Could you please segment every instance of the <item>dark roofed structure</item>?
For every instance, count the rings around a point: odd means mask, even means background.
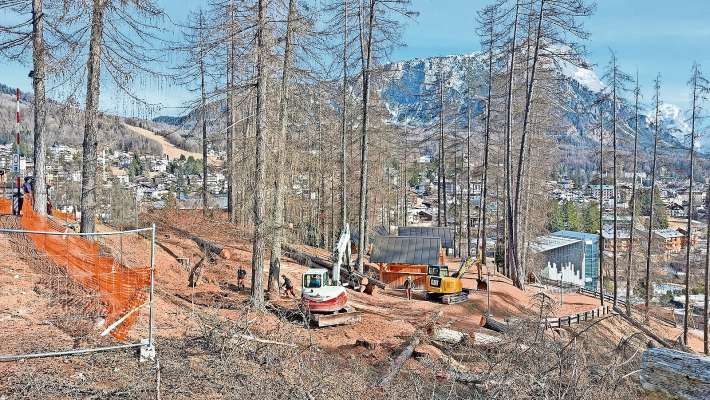
[[[377,225],[372,228],[368,229],[368,240],[372,242],[376,236],[385,236],[390,235],[386,227],[382,225]],[[359,229],[356,227],[352,227],[351,232],[350,239],[352,243],[357,245],[359,241]]]
[[[376,263],[391,264],[430,265],[438,265],[441,246],[441,240],[437,237],[397,236],[375,236],[373,244],[373,251],[369,261]]]
[[[454,248],[454,234],[452,228],[442,227],[436,227],[400,226],[398,229],[398,235],[402,237],[410,236],[417,237],[426,237],[430,238],[433,237],[441,239],[441,245],[443,248],[452,249]]]

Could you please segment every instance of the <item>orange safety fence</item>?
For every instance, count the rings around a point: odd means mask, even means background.
[[[134,310],[146,302],[146,289],[150,284],[150,266],[130,269],[120,263],[112,256],[102,255],[99,243],[80,236],[68,235],[27,234],[38,250],[46,254],[50,260],[60,267],[65,268],[66,273],[70,278],[88,289],[96,292],[101,303],[106,309],[106,327],[133,311],[127,318],[111,331],[111,335],[119,340],[125,339],[129,330],[139,317],[139,312]],[[36,214],[33,209],[31,195],[25,193],[20,222],[22,230],[62,232],[62,228],[47,218]],[[0,197],[0,214],[8,214],[12,212],[12,203],[10,199]]]

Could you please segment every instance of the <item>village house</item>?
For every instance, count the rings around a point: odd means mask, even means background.
[[[595,198],[599,198],[600,190],[602,194],[602,200],[607,201],[613,199],[614,193],[614,189],[613,185],[589,185],[588,190],[591,196]]]
[[[666,228],[668,229],[657,229],[652,231],[655,237],[660,240],[662,244],[661,249],[667,253],[676,253],[680,252],[683,247],[685,243],[685,235],[676,230]]]

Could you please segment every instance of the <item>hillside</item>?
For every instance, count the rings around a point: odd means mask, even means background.
[[[80,148],[83,140],[84,123],[82,110],[75,104],[65,104],[49,101],[47,121],[47,145],[60,144]],[[100,144],[114,150],[138,152],[157,155],[162,153],[161,145],[153,138],[138,134],[127,128],[123,122],[123,118],[103,113],[99,125],[99,140]],[[10,142],[16,126],[15,121],[15,91],[5,85],[0,84],[0,144]],[[31,134],[33,124],[32,103],[32,94],[23,94],[20,102],[22,143],[32,144]]]
[[[266,312],[251,309],[247,291],[234,288],[234,270],[251,264],[249,233],[224,222],[224,214],[208,220],[199,212],[166,210],[143,215],[139,224],[158,224],[156,255],[156,336],[159,365],[138,363],[130,352],[116,351],[71,358],[55,358],[0,364],[0,396],[29,398],[37,396],[66,397],[74,393],[97,394],[103,397],[154,398],[159,392],[168,398],[219,397],[232,392],[235,398],[293,398],[294,393],[308,393],[310,399],[353,398],[432,398],[535,397],[555,390],[573,380],[576,390],[594,386],[596,396],[613,387],[613,398],[642,398],[636,377],[630,373],[638,368],[646,339],[615,314],[593,322],[540,332],[538,315],[561,316],[596,309],[598,301],[585,295],[569,294],[561,307],[554,302],[540,302],[540,289],[517,290],[504,276],[493,273],[490,310],[497,319],[510,319],[510,331],[501,334],[479,326],[488,298],[485,292],[473,292],[466,303],[447,305],[426,301],[418,291],[413,301],[407,301],[399,290],[376,291],[373,295],[348,290],[353,306],[363,314],[361,323],[313,330],[305,326],[297,299],[272,294]],[[17,253],[26,239],[19,237],[0,237],[0,280],[10,288],[0,296],[1,335],[12,339],[4,342],[3,351],[16,352],[56,348],[57,344],[87,346],[99,340],[101,309],[85,308],[85,299],[73,298],[79,288],[66,286],[66,280],[45,280],[37,271],[48,266],[34,250],[22,256]],[[445,328],[468,334],[467,342],[449,346],[425,336],[392,384],[382,389],[373,389],[387,368],[418,331]],[[231,257],[208,260],[198,285],[192,288],[187,285],[191,265],[195,265],[205,254],[188,235],[195,235],[230,249]],[[134,263],[147,256],[147,239],[134,235],[122,238],[108,237],[102,240],[104,249],[122,249],[122,256]],[[297,283],[306,267],[286,257],[281,272]],[[147,312],[142,312],[125,340],[139,340],[148,325]],[[672,340],[679,330],[654,323],[654,330]],[[313,256],[324,256],[325,250],[298,246]],[[12,216],[2,215],[0,223],[4,228],[13,224]],[[532,377],[546,381],[540,386],[524,385]],[[464,277],[464,286],[472,288],[474,272]],[[604,376],[595,375],[599,368],[612,368]],[[279,384],[273,385],[273,374],[278,374]],[[549,300],[557,297],[554,292],[547,292]],[[57,278],[62,270],[50,270]]]

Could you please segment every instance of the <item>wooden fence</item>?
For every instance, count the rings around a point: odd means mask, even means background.
[[[543,322],[546,329],[553,328],[559,328],[565,326],[569,326],[604,316],[611,312],[611,307],[608,305],[604,305],[592,310],[565,316],[548,318]]]

